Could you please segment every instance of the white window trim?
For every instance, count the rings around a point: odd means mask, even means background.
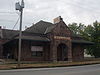
[[[43,47],[41,46],[31,46],[31,51],[43,51]]]

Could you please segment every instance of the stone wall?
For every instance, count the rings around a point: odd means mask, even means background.
[[[49,44],[45,42],[44,44],[44,42],[40,42],[30,41],[25,41],[25,39],[22,43],[22,47],[21,56],[21,60],[28,61],[49,61],[49,51],[50,47],[49,49]],[[31,46],[42,46],[43,48],[43,56],[39,57],[36,57],[32,56]]]
[[[73,44],[72,49],[72,55],[73,61],[80,61],[84,59],[84,47],[80,44]]]
[[[57,48],[59,44],[65,44],[68,48],[68,54],[67,58],[68,56],[68,61],[72,61],[72,53],[71,49],[72,51],[71,46],[72,48],[71,43],[71,32],[64,22],[62,21],[61,21],[57,24],[55,24],[56,26],[53,30],[50,35],[51,42],[50,47],[50,57],[51,61],[52,61],[56,62],[57,60]]]

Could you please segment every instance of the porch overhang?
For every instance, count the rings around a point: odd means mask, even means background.
[[[93,45],[94,43],[89,41],[83,40],[72,40],[72,43],[81,44],[89,45]]]
[[[50,39],[46,37],[36,36],[22,36],[21,38],[22,40],[26,40],[37,41],[50,42]],[[19,37],[14,38],[17,39],[19,39]]]
[[[39,42],[50,42],[50,39],[46,37],[36,36],[22,36],[21,39],[24,40],[32,41]],[[16,37],[3,43],[3,45],[4,45],[11,42],[15,40],[19,40],[19,36]]]

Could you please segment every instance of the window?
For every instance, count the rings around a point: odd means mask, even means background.
[[[36,57],[34,56],[39,57],[40,57],[44,54],[43,53],[42,51],[33,51],[32,54],[32,56]]]
[[[33,58],[34,57],[39,57],[43,56],[43,47],[41,46],[32,46],[31,49]]]

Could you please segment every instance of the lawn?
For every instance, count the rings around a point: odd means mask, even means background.
[[[100,59],[91,59],[93,60],[86,59],[85,61],[75,62],[61,62],[51,63],[53,62],[49,63],[51,62],[48,63],[44,62],[46,63],[40,62],[42,63],[36,63],[30,62],[32,63],[26,62],[22,63],[20,67],[21,68],[23,69],[28,68],[44,68],[57,67],[61,67],[74,66],[88,65],[93,64],[100,64]],[[5,63],[0,65],[0,70],[5,69],[3,70],[12,69],[17,69],[18,67],[17,68],[17,63]]]

